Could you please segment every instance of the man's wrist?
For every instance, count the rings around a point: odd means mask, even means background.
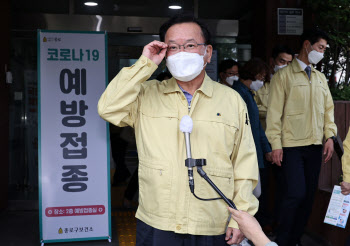
[[[239,229],[238,223],[234,220],[231,218],[229,223],[228,226],[229,227],[235,229]]]
[[[271,147],[273,151],[274,150],[282,149],[282,143],[279,141],[275,141],[277,142],[271,143]]]
[[[259,245],[264,246],[267,244],[271,242],[263,232],[259,233],[258,233],[254,235],[254,238],[251,238],[251,241],[255,244],[253,245],[261,246]]]
[[[335,136],[332,136],[327,139],[328,140],[330,139],[333,140],[333,143],[336,143],[337,140]]]

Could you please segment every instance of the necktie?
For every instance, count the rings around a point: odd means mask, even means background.
[[[311,72],[311,68],[308,66],[307,66],[304,71],[305,71],[309,78],[310,80]]]

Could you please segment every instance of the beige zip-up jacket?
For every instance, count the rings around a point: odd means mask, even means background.
[[[207,159],[207,165],[203,168],[210,178],[228,198],[233,200],[237,207],[253,215],[257,211],[258,203],[252,192],[258,181],[258,166],[254,142],[251,131],[245,103],[234,90],[213,81],[206,75],[202,86],[194,93],[190,109],[184,95],[174,78],[161,82],[155,80],[146,82],[158,66],[146,57],[142,56],[132,67],[123,68],[120,72],[111,82],[101,97],[98,104],[98,112],[102,118],[118,126],[131,126],[135,128],[135,134],[139,159],[139,205],[136,217],[151,226],[158,229],[196,235],[219,235],[225,233],[226,222],[229,215],[226,204],[223,200],[203,201],[196,199],[191,193],[189,187],[187,169],[185,165],[186,153],[184,135],[178,128],[183,115],[190,115],[193,121],[193,130],[190,136],[191,140],[192,158],[203,158]],[[194,167],[195,194],[202,198],[214,198],[219,197],[205,180],[199,176]],[[236,222],[231,220],[228,226],[238,228]]]
[[[350,128],[347,135],[343,143],[344,153],[342,157],[342,161],[343,179],[345,182],[350,183]]]
[[[291,64],[286,67],[281,69],[273,76],[271,81],[267,115],[267,129],[266,134],[273,150],[288,147],[305,146],[315,144],[322,144],[324,136],[326,139],[337,135],[337,128],[334,122],[334,107],[333,100],[324,75],[312,67],[310,81],[306,73],[300,66],[295,58]]]

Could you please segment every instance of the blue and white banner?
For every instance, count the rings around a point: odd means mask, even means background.
[[[111,239],[110,192],[109,159],[109,140],[108,127],[105,121],[100,118],[97,112],[97,103],[106,86],[107,76],[107,37],[105,32],[72,32],[50,31],[40,30],[38,34],[38,102],[39,146],[39,187],[40,217],[40,238],[42,243],[107,239]]]

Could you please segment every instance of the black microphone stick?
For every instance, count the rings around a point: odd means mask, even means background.
[[[193,122],[190,116],[186,115],[181,119],[180,125],[180,129],[184,134],[185,138],[186,152],[187,158],[185,162],[185,163],[188,168],[189,184],[191,192],[194,194],[194,189],[193,168],[195,166],[197,166],[197,170],[197,171],[201,177],[205,179],[211,186],[220,196],[230,207],[237,210],[237,208],[235,204],[223,194],[219,188],[213,183],[202,168],[202,164],[198,166],[196,164],[199,162],[195,162],[198,160],[192,159],[191,153],[190,138],[190,133],[192,132],[193,126]],[[205,164],[205,159],[204,162]]]

